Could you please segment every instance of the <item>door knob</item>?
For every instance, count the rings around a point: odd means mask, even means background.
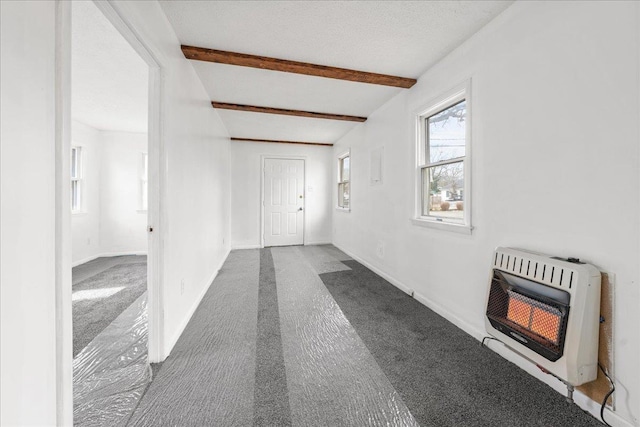
[[[303,208],[301,207],[297,210],[299,211],[303,211]]]

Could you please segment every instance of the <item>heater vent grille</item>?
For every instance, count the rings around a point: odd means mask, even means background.
[[[491,258],[492,272],[488,287],[485,326],[488,333],[516,352],[567,383],[576,386],[594,380],[597,375],[599,317],[601,278],[597,267],[574,258],[561,258],[516,248],[498,247]]]
[[[568,295],[564,301],[555,300],[547,295],[546,286],[536,283],[534,284],[541,293],[537,294],[530,286],[525,286],[511,276],[494,270],[487,309],[487,317],[496,329],[511,337],[547,359],[554,361],[562,357],[569,310],[568,304],[569,300]],[[556,296],[562,298],[566,292],[556,290]]]
[[[520,256],[502,252],[496,250],[494,261],[494,268],[513,273],[537,282],[546,284],[557,287],[572,289],[577,279],[577,274],[574,270],[549,263],[540,261],[524,256]]]

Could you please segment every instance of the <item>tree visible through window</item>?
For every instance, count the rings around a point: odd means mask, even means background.
[[[350,155],[347,153],[339,158],[338,171],[338,207],[346,209],[350,209]]]
[[[440,222],[448,222],[456,224],[469,225],[470,219],[467,211],[468,205],[468,195],[465,187],[468,183],[467,171],[468,149],[468,121],[466,92],[463,91],[434,106],[419,116],[419,125],[421,136],[419,140],[419,148],[418,173],[421,184],[419,214],[422,219]]]
[[[81,147],[71,147],[71,154],[71,208],[72,212],[80,212],[82,208],[82,151]]]

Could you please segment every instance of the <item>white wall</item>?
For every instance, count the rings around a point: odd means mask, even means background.
[[[55,70],[55,2],[17,2],[1,1],[0,6],[0,115],[1,164],[0,223],[1,228],[0,277],[0,424],[4,426],[31,425],[54,425],[56,421],[56,370],[55,243],[55,94],[54,86]]]
[[[305,195],[305,229],[304,238],[305,244],[331,243],[332,199],[332,151],[330,147],[244,142],[233,142],[231,146],[231,180],[232,184],[231,213],[231,244],[233,248],[253,248],[261,246],[261,168],[262,156],[304,157],[306,170]]]
[[[147,253],[147,212],[141,210],[141,191],[142,153],[147,153],[147,134],[109,131],[102,133],[102,138],[100,199],[100,246],[102,254]]]
[[[101,132],[87,125],[74,121],[71,127],[72,136],[71,141],[71,146],[80,146],[82,151],[83,193],[83,212],[71,215],[72,229],[72,263],[76,265],[99,256],[102,252],[100,244],[100,213],[101,199],[100,194],[102,143]]]
[[[518,2],[422,76],[416,86],[391,100],[336,144],[334,155],[352,147],[352,213],[334,212],[334,243],[402,285],[415,290],[417,296],[476,337],[484,333],[483,314],[491,251],[499,245],[520,247],[556,255],[580,257],[615,275],[615,338],[616,414],[632,425],[638,425],[640,417],[640,370],[638,360],[640,225],[639,96],[640,4],[632,2]],[[472,81],[472,218],[475,228],[471,236],[413,226],[409,220],[413,211],[414,147],[413,111],[470,77]],[[369,158],[371,150],[384,145],[384,183],[378,187],[369,185]],[[596,413],[598,405],[579,398],[582,406]],[[375,254],[379,243],[385,247],[383,259]],[[610,422],[625,423],[610,413]],[[531,366],[518,360],[520,366]]]
[[[1,10],[1,187],[1,284],[0,424],[5,425],[56,425],[56,406],[59,395],[56,390],[57,356],[56,304],[55,115],[55,80],[56,2],[17,2],[1,1]],[[144,43],[148,45],[162,67],[162,136],[165,141],[162,169],[167,178],[165,230],[157,230],[164,240],[163,287],[164,302],[163,313],[165,354],[169,352],[229,251],[229,142],[227,133],[190,63],[182,55],[179,42],[157,2],[115,2],[114,6]],[[66,414],[70,413],[70,401],[66,401]],[[68,323],[70,313],[68,309],[63,323]],[[181,292],[181,278],[186,284]]]
[[[152,52],[162,67],[162,134],[165,142],[164,153],[166,161],[160,168],[166,172],[165,228],[157,230],[164,241],[163,268],[164,277],[163,292],[164,343],[165,355],[169,353],[227,255],[230,247],[229,214],[230,208],[229,153],[229,136],[216,111],[211,108],[210,100],[191,63],[183,57],[179,41],[161,8],[157,2],[115,2],[114,6]]]
[[[142,153],[147,153],[147,135],[139,133],[108,131],[101,131],[76,121],[72,125],[72,144],[82,147],[83,196],[84,200],[82,212],[72,214],[72,261],[74,266],[101,256],[106,256],[126,254],[147,254],[147,212],[141,210],[141,191],[140,178],[142,171]]]

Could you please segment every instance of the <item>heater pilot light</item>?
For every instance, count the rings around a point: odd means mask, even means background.
[[[601,274],[594,266],[571,259],[567,260],[512,248],[497,248],[494,254],[491,279],[489,285],[485,325],[488,333],[502,342],[510,348],[569,385],[576,386],[594,380],[597,375],[597,363]]]

